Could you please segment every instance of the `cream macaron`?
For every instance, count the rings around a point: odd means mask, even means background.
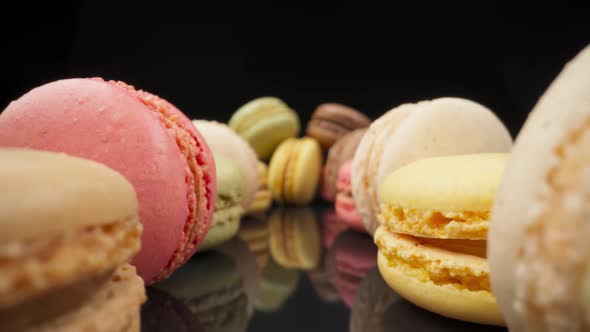
[[[98,163],[57,153],[15,149],[0,149],[0,323],[2,331],[139,331],[139,310],[146,297],[143,282],[133,267],[126,264],[140,248],[142,228],[138,215],[138,202],[132,185],[119,173]]]
[[[511,332],[533,331],[538,332],[590,331],[589,297],[587,290],[590,255],[590,127],[590,47],[586,47],[580,54],[568,63],[538,102],[529,116],[517,139],[505,172],[492,213],[488,247],[492,287],[503,315]]]
[[[379,201],[378,196],[379,186],[390,173],[403,166],[419,159],[449,155],[483,153],[500,153],[509,151],[512,145],[511,136],[503,124],[489,109],[475,102],[458,98],[441,98],[412,104],[404,104],[388,112],[372,123],[360,142],[353,159],[352,170],[352,194],[357,208],[369,233],[374,234],[379,224],[377,217],[379,210]]]

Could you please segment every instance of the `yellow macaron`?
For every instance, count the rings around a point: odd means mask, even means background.
[[[486,255],[486,239],[490,212],[507,158],[507,154],[475,154],[432,158],[419,160],[401,168],[389,175],[384,182],[380,190],[381,210],[379,217],[381,225],[375,234],[375,242],[379,248],[378,265],[381,273],[388,284],[403,297],[423,308],[450,318],[484,324],[503,325],[503,321],[490,287],[489,271]]]
[[[320,177],[323,160],[322,151],[318,142],[314,138],[305,137],[300,139],[290,138],[286,140],[277,148],[272,157],[269,166],[268,183],[273,196],[276,201],[283,203],[306,204],[313,200],[316,194]]]
[[[314,269],[318,265],[321,255],[321,241],[319,228],[316,216],[310,208],[290,208],[278,209],[271,215],[269,224],[270,232],[270,251],[273,258],[279,265],[289,268],[296,268],[306,270]]]

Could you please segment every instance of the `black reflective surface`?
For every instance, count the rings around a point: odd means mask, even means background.
[[[238,237],[208,252],[198,253],[168,280],[148,288],[148,300],[142,309],[142,331],[150,332],[163,331],[323,331],[507,331],[503,328],[471,324],[445,318],[419,308],[401,298],[390,289],[382,279],[376,266],[376,248],[368,235],[353,232],[340,223],[330,207],[315,206],[291,208],[275,208],[267,214],[244,218]],[[307,218],[299,223],[297,218]]]

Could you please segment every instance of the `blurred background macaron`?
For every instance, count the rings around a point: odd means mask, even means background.
[[[322,252],[322,248],[317,217],[312,209],[307,207],[289,208],[281,208],[275,209],[270,217],[269,223],[270,235],[270,251],[273,258],[278,264],[287,268],[294,268],[306,270],[314,269],[318,265]]]
[[[223,156],[232,160],[239,165],[245,184],[245,192],[242,201],[242,206],[246,211],[254,201],[259,187],[259,183],[258,160],[256,154],[248,142],[238,135],[230,128],[226,125],[215,121],[199,120],[193,120],[194,125],[204,137],[210,147],[212,152],[219,156]]]
[[[142,226],[139,221],[137,196],[131,183],[116,171],[96,162],[56,153],[18,149],[0,149],[0,200],[2,204],[0,211],[0,320],[3,331],[97,331],[101,332],[125,330],[139,332],[140,318],[140,305],[146,300],[143,282],[134,268],[126,263],[139,251]]]
[[[258,164],[259,186],[257,191],[253,202],[245,213],[250,214],[264,213],[271,207],[272,203],[272,195],[268,186],[268,166],[263,162],[259,160]]]
[[[244,291],[243,279],[233,259],[217,251],[209,251],[198,254],[168,279],[153,286],[160,289],[183,302],[198,320],[206,331],[245,331],[248,325],[247,296]]]
[[[306,130],[306,135],[314,138],[319,142],[323,149],[327,151],[339,138],[355,129],[367,127],[371,124],[371,120],[361,112],[350,107],[336,103],[325,103],[318,106],[312,115]]]
[[[323,156],[320,146],[317,141],[312,138],[307,137],[303,138],[290,138],[284,141],[277,149],[274,153],[270,162],[268,172],[268,180],[270,189],[275,200],[280,203],[289,204],[308,204],[314,199],[317,193],[323,161]]]
[[[391,172],[411,162],[425,158],[449,155],[483,153],[500,153],[509,151],[512,145],[512,139],[507,129],[492,111],[475,102],[459,98],[439,98],[412,104],[403,104],[386,113],[371,124],[360,143],[353,159],[352,178],[352,187],[355,204],[370,235],[374,234],[379,224],[377,218],[380,203],[378,193],[380,185]]]
[[[239,230],[241,218],[244,212],[241,202],[245,192],[245,182],[239,166],[235,160],[214,153],[217,177],[217,196],[214,213],[213,222],[204,240],[199,249],[199,251],[207,250],[217,246],[227,241],[236,236]]]
[[[296,290],[299,284],[300,274],[299,270],[285,268],[278,264],[271,258],[262,271],[259,291],[255,307],[257,311],[266,312],[274,312],[280,309]]]
[[[327,201],[333,202],[335,199],[337,191],[337,187],[336,185],[339,171],[343,164],[348,161],[353,159],[354,155],[359,144],[367,129],[365,128],[361,128],[352,131],[344,135],[336,141],[334,145],[329,149],[326,160],[322,181],[322,198]]]
[[[147,284],[165,278],[192,256],[208,231],[212,218],[215,202],[216,177],[214,161],[207,143],[185,115],[173,105],[164,99],[121,82],[107,81],[98,78],[86,79],[62,79],[34,89],[9,105],[0,115],[0,146],[13,147],[23,147],[60,152],[101,162],[119,172],[132,183],[138,196],[140,219],[144,227],[141,251],[133,258],[132,263]]]
[[[338,173],[337,186],[337,193],[335,203],[334,205],[336,214],[341,221],[352,229],[359,232],[366,233],[366,231],[361,216],[356,208],[354,200],[352,196],[351,180],[352,176],[352,159],[343,164]]]
[[[298,136],[300,129],[300,122],[298,114],[287,106],[283,101],[278,98],[272,97],[262,97],[253,100],[240,107],[232,116],[229,122],[229,126],[252,146],[259,159],[264,160],[268,160],[276,148],[285,140],[289,138]]]

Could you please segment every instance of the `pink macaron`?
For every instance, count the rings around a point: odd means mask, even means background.
[[[9,105],[0,116],[0,147],[25,147],[60,152],[101,162],[123,174],[134,185],[140,205],[140,217],[144,227],[141,250],[132,261],[141,277],[149,284],[167,277],[193,255],[209,229],[215,204],[216,190],[215,164],[210,150],[202,136],[181,111],[163,99],[124,83],[93,78],[89,79],[69,79],[52,82],[34,89]]]
[[[353,229],[360,232],[366,233],[366,231],[360,215],[356,208],[351,189],[352,163],[352,159],[343,164],[339,170],[336,186],[337,188],[337,192],[335,204],[335,212],[342,221]]]
[[[336,267],[335,285],[338,290],[343,301],[350,307],[354,301],[358,287],[362,279],[368,274],[370,270],[376,267],[377,263],[377,248],[373,243],[372,239],[364,234],[360,234],[352,231],[345,231],[337,239],[334,246]]]

